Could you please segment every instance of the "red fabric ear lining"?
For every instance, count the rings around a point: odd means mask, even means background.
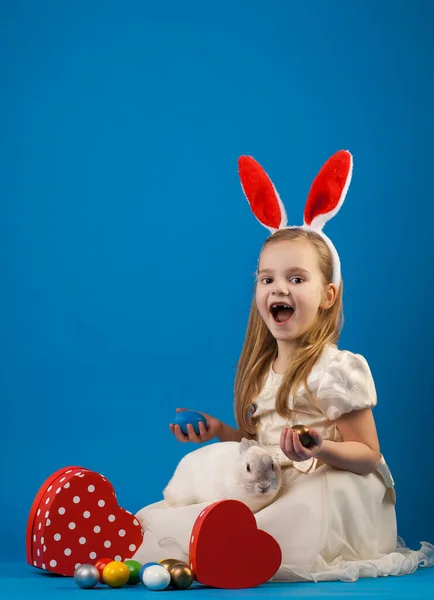
[[[243,156],[238,159],[240,180],[245,194],[249,202],[252,211],[260,222],[265,226],[274,229],[278,229],[281,223],[282,217],[278,199],[273,184],[264,170],[252,157]]]
[[[325,163],[316,177],[310,189],[304,212],[304,220],[307,225],[310,225],[315,217],[329,213],[336,209],[339,203],[346,184],[351,166],[351,156],[349,152],[345,151],[340,151],[335,154]]]

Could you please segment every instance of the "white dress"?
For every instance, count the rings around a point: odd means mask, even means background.
[[[383,456],[377,471],[364,476],[333,468],[314,458],[301,462],[293,462],[282,453],[279,444],[282,427],[302,424],[319,430],[325,440],[343,441],[334,421],[349,411],[375,406],[377,402],[375,387],[368,364],[363,357],[330,345],[325,350],[310,373],[308,387],[317,399],[317,407],[309,400],[303,387],[289,397],[289,406],[292,410],[291,419],[284,419],[275,411],[275,398],[283,376],[275,373],[271,367],[261,392],[255,400],[255,414],[259,419],[258,442],[278,457],[283,471],[284,491],[274,503],[255,514],[257,525],[275,538],[282,550],[282,564],[271,581],[322,581],[333,580],[354,581],[361,577],[371,577],[409,574],[421,566],[434,565],[434,546],[424,541],[419,550],[408,549],[397,535],[394,482]],[[144,507],[136,515],[144,531],[143,541],[133,558],[143,563],[169,557],[187,561],[190,536],[194,522],[207,503],[171,509],[162,501]]]

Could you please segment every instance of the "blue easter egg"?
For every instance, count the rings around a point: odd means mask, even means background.
[[[179,425],[184,435],[188,435],[187,424],[191,424],[196,434],[200,433],[198,425],[200,421],[207,427],[206,419],[200,412],[188,410],[176,413],[174,423]]]

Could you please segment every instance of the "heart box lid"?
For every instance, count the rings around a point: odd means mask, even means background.
[[[270,534],[257,528],[255,516],[245,504],[236,500],[222,500],[208,506],[198,516],[192,530],[189,549],[189,562],[198,582],[211,587],[227,589],[237,589],[255,587],[267,582],[277,571],[281,565],[282,555],[280,546]]]

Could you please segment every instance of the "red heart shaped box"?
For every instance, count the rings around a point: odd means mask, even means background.
[[[100,474],[84,468],[70,466],[56,472],[47,479],[38,491],[29,514],[26,533],[26,553],[27,561],[30,565],[61,575],[72,576],[77,566],[84,563],[94,563],[98,558],[107,557],[122,561],[132,556],[141,543],[143,534],[139,523],[133,514],[118,505],[114,489],[110,482]]]
[[[234,500],[224,500],[212,504],[202,511],[195,522],[190,540],[189,560],[197,581],[205,585],[217,588],[236,589],[254,587],[266,582],[276,573],[281,564],[282,556],[280,547],[274,538],[264,531],[258,529],[254,515],[244,503]]]

